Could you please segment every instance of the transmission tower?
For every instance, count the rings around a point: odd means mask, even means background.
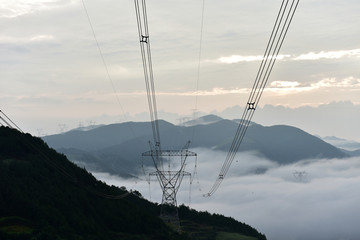
[[[180,150],[159,150],[149,142],[151,150],[143,153],[142,154],[143,157],[151,157],[156,170],[156,171],[149,174],[149,179],[152,176],[156,176],[161,188],[163,193],[162,197],[161,208],[160,216],[164,222],[168,223],[173,226],[176,230],[180,230],[180,225],[178,213],[177,203],[177,199],[176,197],[182,181],[185,176],[191,177],[191,173],[185,171],[186,161],[188,157],[195,157],[198,155],[196,153],[188,150],[189,145],[190,141]],[[177,158],[180,164],[179,164],[177,169],[172,169],[171,166],[171,158]],[[167,164],[168,166],[164,168],[163,163],[167,160]]]
[[[293,174],[295,179],[300,182],[301,182],[305,181],[308,174],[306,171],[295,171]]]
[[[163,192],[160,217],[167,223],[173,226],[176,230],[180,231],[180,225],[178,213],[176,196],[184,176],[191,176],[191,174],[185,171],[186,161],[189,156],[193,157],[198,155],[197,154],[188,150],[190,141],[186,143],[184,147],[180,150],[163,150],[161,147],[159,124],[157,111],[156,96],[152,64],[149,32],[145,0],[134,0],[139,37],[140,47],[142,59],[147,96],[152,128],[154,144],[149,140],[150,150],[141,154],[144,157],[151,157],[156,171],[149,174],[149,178],[155,175]],[[179,160],[178,169],[171,169],[170,158],[178,158]],[[164,162],[166,162],[166,158],[168,158],[168,166],[166,170],[164,167]]]

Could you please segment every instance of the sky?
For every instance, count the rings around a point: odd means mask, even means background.
[[[0,0],[0,108],[25,131],[38,135],[52,134],[80,126],[136,120],[147,121],[149,117],[134,6],[134,1],[96,0]],[[194,111],[204,114],[220,113],[236,106],[244,107],[251,88],[280,5],[281,0],[230,0],[224,1],[204,0],[203,31],[201,29],[203,0],[175,0],[170,2],[152,0],[147,2],[148,16],[155,84],[159,117],[174,122],[177,118],[193,116]],[[359,107],[360,76],[359,67],[360,53],[359,2],[354,0],[307,0],[300,3],[260,103],[260,108],[281,106],[299,113],[305,107],[313,108],[314,112],[321,106],[342,103],[353,105],[352,112]],[[333,126],[316,132],[320,120],[314,117],[312,122],[299,126],[323,135],[333,130]],[[254,120],[264,124],[277,124],[276,111],[271,114],[262,114]],[[360,138],[347,128],[347,133],[340,130],[331,134],[356,140]],[[291,124],[291,115],[284,115],[280,123]],[[345,112],[342,119],[357,118]],[[238,119],[243,112],[239,111],[231,115]],[[358,125],[345,122],[353,130]],[[340,114],[331,108],[333,116]],[[87,10],[91,24],[88,20],[83,3]],[[302,116],[305,122],[310,116]],[[97,46],[91,26],[99,45]]]
[[[178,205],[184,204],[198,210],[230,216],[255,228],[266,235],[268,240],[357,240],[360,236],[360,231],[358,226],[360,213],[358,205],[360,198],[360,194],[358,190],[360,186],[360,158],[334,159],[309,159],[291,165],[281,166],[268,160],[257,157],[255,153],[239,153],[233,163],[227,176],[218,190],[209,198],[202,195],[207,193],[214,182],[226,153],[204,149],[191,149],[198,153],[197,177],[195,177],[190,188],[190,179],[185,177],[177,196]],[[142,175],[142,180],[137,179],[125,180],[119,177],[102,172],[93,172],[94,176],[112,185],[119,186],[124,186],[128,189],[136,189],[147,199],[161,203],[162,192],[155,178],[148,184]],[[193,172],[195,161],[188,159],[187,171]],[[252,174],[256,168],[269,169],[265,174]]]
[[[135,14],[134,2],[129,0],[10,0],[0,0],[0,108],[24,131],[39,135],[52,134],[80,126],[136,120],[148,122],[149,118]],[[148,0],[147,5],[157,103],[160,117],[175,122],[181,117],[192,117],[194,111],[203,114],[213,113],[230,118],[240,118],[261,61],[281,0],[205,0],[202,39],[200,48],[202,0],[176,0],[170,1]],[[285,41],[253,120],[263,125],[286,124],[299,127],[313,134],[330,135],[360,141],[358,120],[360,116],[360,16],[360,2],[356,0],[301,0]],[[268,236],[269,240],[332,239],[359,239],[359,159],[313,161],[279,167],[265,159],[257,159],[253,154],[239,155],[242,161],[234,162],[228,177],[214,197],[205,200],[198,189],[208,189],[217,175],[205,174],[214,169],[214,164],[221,164],[224,157],[219,153],[197,150],[199,154],[199,173],[200,185],[192,188],[191,206],[199,210],[217,211],[252,225]],[[271,168],[265,175],[251,175],[246,171],[259,165]],[[126,187],[139,189],[149,199],[147,183],[132,182]],[[125,181],[105,173],[96,173],[97,177],[122,185]],[[155,182],[151,186],[152,200],[157,201],[161,195]],[[294,171],[307,172],[306,177],[300,181],[293,176]],[[189,203],[189,194],[179,194],[180,202]],[[90,25],[82,2],[84,2],[91,21]]]

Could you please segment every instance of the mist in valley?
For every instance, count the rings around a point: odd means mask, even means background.
[[[358,226],[360,211],[358,204],[360,197],[360,157],[336,159],[309,159],[286,165],[280,165],[264,158],[255,152],[241,152],[237,154],[228,173],[217,192],[210,197],[203,197],[211,187],[217,177],[226,155],[225,152],[197,148],[199,149],[190,149],[198,154],[196,170],[194,160],[189,159],[186,170],[192,173],[192,185],[189,178],[184,178],[182,185],[177,195],[178,203],[187,205],[198,210],[207,211],[233,217],[254,227],[267,236],[269,240],[289,240],[312,239],[320,240],[359,239],[360,233]],[[104,172],[93,172],[94,176],[112,185],[121,186],[139,191],[146,199],[161,203],[162,192],[156,179],[151,179],[150,184],[145,180],[146,176],[144,174],[132,179],[126,179]],[[155,169],[144,169],[147,174]],[[176,169],[176,164],[172,163],[171,167]]]

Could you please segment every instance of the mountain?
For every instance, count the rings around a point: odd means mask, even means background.
[[[351,141],[341,138],[340,138],[333,136],[328,136],[321,138],[325,141],[339,148],[344,149],[350,151],[360,150],[360,143],[355,141]]]
[[[203,116],[198,118],[194,120],[187,121],[182,124],[185,126],[192,126],[202,124],[207,124],[214,123],[218,121],[222,120],[222,118],[218,116],[211,114],[209,115]]]
[[[152,139],[151,124],[147,122],[126,122],[128,123],[115,124],[104,126],[88,131],[71,131],[63,134],[47,136],[43,138],[50,146],[67,155],[71,161],[84,164],[92,170],[100,170],[123,176],[138,175],[140,170],[141,162],[141,153],[148,151],[149,147],[148,141]],[[239,150],[256,152],[260,157],[264,157],[279,164],[290,164],[305,159],[330,158],[342,158],[350,156],[343,151],[320,139],[297,128],[285,125],[267,126],[251,123],[246,133]],[[231,145],[239,120],[228,120],[213,116],[207,116],[198,121],[203,124],[184,126],[177,126],[162,120],[159,123],[162,145],[162,149],[181,149],[187,141],[191,140],[190,148],[203,148],[227,152]],[[152,165],[151,161],[146,161],[145,165]]]
[[[42,138],[51,146],[57,148],[74,148],[83,150],[88,151],[92,151],[102,149],[110,146],[117,145],[132,139],[139,137],[151,135],[151,122],[125,122],[125,123],[105,125],[87,131],[75,129],[62,134],[50,135]],[[173,124],[160,120],[161,129],[166,131],[174,126]],[[146,139],[150,140],[151,138]]]
[[[48,147],[42,140],[9,128],[0,127],[0,239],[13,240],[29,239],[52,240],[68,239],[73,240],[93,239],[100,240],[105,239],[110,240],[114,239],[139,240],[161,239],[177,240],[216,239],[220,235],[237,235],[235,239],[266,240],[266,237],[255,229],[246,224],[221,215],[204,212],[198,212],[185,206],[179,206],[179,213],[184,232],[178,233],[159,218],[160,206],[142,198],[137,191],[130,192],[125,189],[107,185],[95,179],[90,173],[67,160],[65,156]]]
[[[324,158],[328,159],[335,158],[343,158],[347,156],[344,152],[337,148],[312,135],[307,133],[299,128],[283,125],[264,127],[260,125],[254,125],[249,128],[247,137],[244,142],[243,149],[252,150],[260,149],[260,153],[267,158],[281,164],[287,164],[296,162],[305,159],[313,159]]]
[[[326,136],[330,133],[334,133],[336,137],[342,135],[349,139],[358,139],[360,112],[360,104],[357,104],[350,101],[337,101],[339,102],[334,102],[317,105],[307,105],[296,107],[288,107],[281,105],[274,105],[266,104],[262,107],[258,106],[255,115],[259,122],[266,125],[285,124],[298,127],[302,129],[307,129],[308,132],[318,133],[322,136]],[[215,112],[213,113],[224,118],[230,119],[234,118],[244,111],[244,106],[235,106],[228,108],[221,112]]]

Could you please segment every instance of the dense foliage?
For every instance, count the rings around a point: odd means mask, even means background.
[[[196,210],[188,208],[187,206],[181,205],[179,208],[179,212],[180,218],[187,222],[192,221],[190,227],[197,226],[211,226],[211,229],[207,228],[206,232],[214,232],[215,234],[222,231],[226,232],[230,232],[239,233],[244,235],[253,237],[259,240],[266,240],[266,236],[260,233],[255,229],[248,225],[244,223],[239,222],[234,219],[230,217],[226,217],[222,215],[218,214],[211,214],[207,212],[197,212]]]
[[[49,148],[42,140],[9,128],[0,127],[0,240],[7,239],[103,239],[109,240],[114,239],[197,239],[186,233],[179,234],[163,223],[159,217],[159,206],[142,198],[138,192],[127,193],[126,189],[107,185],[95,179],[90,173],[68,161],[66,157]],[[220,230],[237,232],[251,236],[259,236],[258,240],[266,239],[251,227],[220,215],[211,215],[207,213],[200,213],[181,206],[180,211],[182,218],[194,222],[215,226]],[[111,199],[115,196],[119,196],[117,200]]]

